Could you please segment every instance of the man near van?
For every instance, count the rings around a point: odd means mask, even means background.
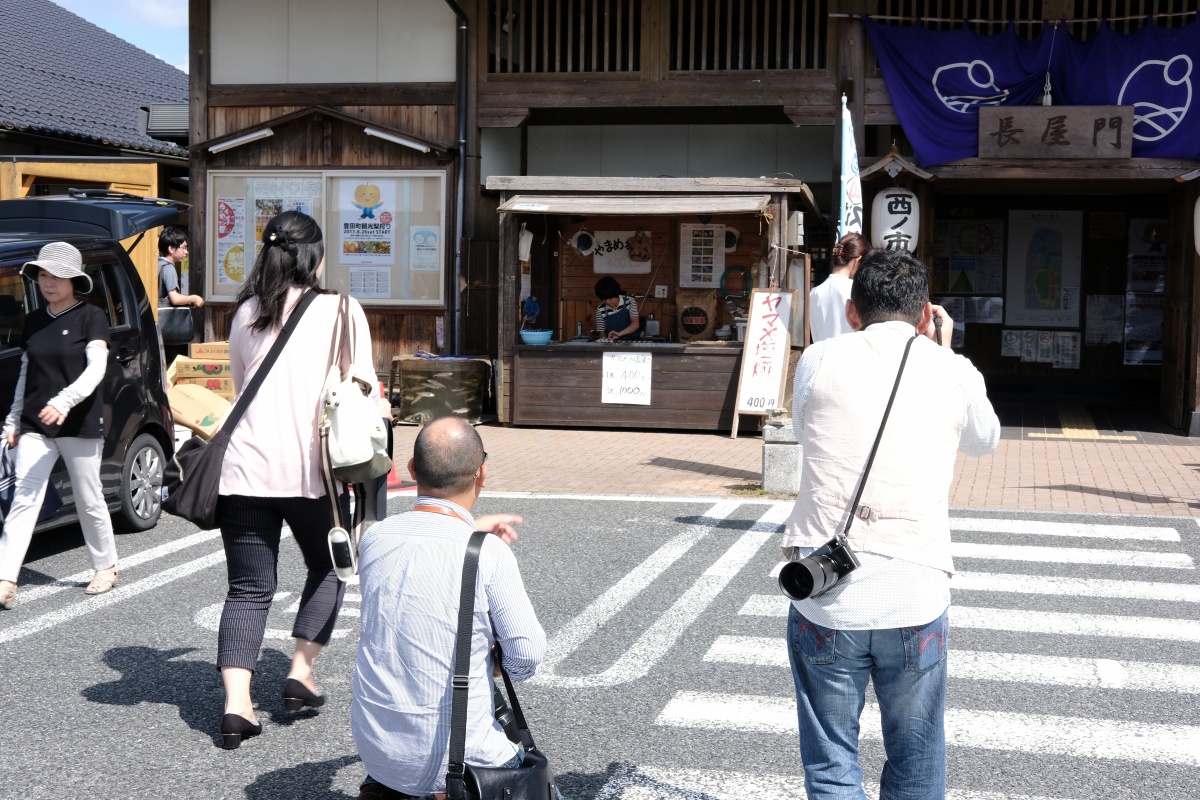
[[[525,591],[516,560],[508,545],[517,538],[512,526],[522,521],[520,516],[501,514],[475,518],[470,512],[486,481],[486,454],[477,431],[461,418],[443,417],[425,426],[417,436],[408,469],[417,482],[417,500],[411,512],[376,523],[363,538],[360,552],[361,630],[353,688],[351,730],[369,777],[360,789],[360,798],[418,798],[445,791],[451,706],[450,682],[453,675],[462,571],[467,544],[475,530],[491,530],[480,551],[471,649],[465,759],[471,765],[517,767],[523,760],[523,749],[509,740],[495,717],[491,678],[499,663],[493,645],[499,645],[503,667],[515,682],[531,678],[545,656],[546,638]]]
[[[969,361],[949,349],[952,322],[941,307],[930,305],[926,267],[907,251],[874,251],[864,257],[854,279],[847,315],[856,332],[819,342],[804,350],[794,382],[793,425],[804,452],[800,490],[783,537],[784,554],[797,561],[844,531],[907,346],[911,348],[846,540],[859,565],[848,569],[825,593],[792,602],[787,629],[788,647],[796,690],[801,753],[810,800],[863,798],[863,773],[858,761],[859,719],[869,678],[875,687],[887,757],[880,782],[880,798],[943,799],[946,781],[944,716],[951,559],[948,497],[957,451],[980,457],[995,451],[1001,427],[986,394],[983,377]],[[941,318],[941,347],[934,315]]]
[[[158,264],[159,290],[159,306],[187,306],[199,308],[205,304],[203,298],[198,295],[183,295],[180,291],[179,271],[180,265],[188,256],[188,246],[186,234],[181,228],[174,226],[165,226],[159,237],[159,245],[160,258]]]

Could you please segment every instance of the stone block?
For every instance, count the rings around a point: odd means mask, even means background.
[[[799,492],[801,471],[802,449],[798,444],[792,443],[764,441],[762,462],[763,490],[769,493],[795,494]]]

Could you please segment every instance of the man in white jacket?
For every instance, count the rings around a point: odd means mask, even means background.
[[[995,451],[1001,428],[986,394],[983,377],[966,358],[949,350],[952,321],[941,307],[930,305],[926,267],[906,251],[875,251],[865,257],[855,277],[847,314],[857,332],[811,345],[799,361],[794,386],[793,425],[804,452],[800,490],[782,542],[786,555],[799,560],[844,530],[854,513],[847,541],[860,564],[819,595],[793,601],[788,624],[789,653],[797,694],[801,753],[810,800],[861,800],[863,774],[858,762],[858,723],[869,678],[873,682],[882,720],[887,758],[880,781],[880,799],[941,800],[946,792],[944,714],[951,560],[948,497],[957,451],[980,457]],[[876,455],[864,482],[864,470],[905,352],[912,343]],[[861,481],[863,494],[856,512],[851,507]]]

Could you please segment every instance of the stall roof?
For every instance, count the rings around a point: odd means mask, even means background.
[[[618,215],[622,216],[677,215],[682,216],[732,214],[762,214],[770,205],[770,196],[765,194],[717,195],[561,195],[522,194],[511,197],[498,207],[500,212],[588,215]]]

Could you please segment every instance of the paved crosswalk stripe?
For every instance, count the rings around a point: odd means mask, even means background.
[[[221,550],[134,582],[118,586],[106,594],[88,597],[69,606],[27,620],[0,631],[0,643],[16,640],[33,634],[69,620],[110,606],[223,562],[225,558],[225,551]]]
[[[1004,681],[1030,684],[1200,694],[1200,667],[1186,665],[1104,659],[1042,656],[1038,655],[957,650],[952,648],[949,655],[949,676],[957,679]],[[784,637],[753,637],[722,635],[715,640],[704,657],[705,662],[789,668],[787,646]]]
[[[975,629],[1001,630],[1064,635],[1081,635],[1195,642],[1200,642],[1200,621],[1183,619],[1086,614],[1014,609],[986,608],[958,605],[952,605],[950,609],[950,625]]]
[[[953,590],[1008,592],[1022,594],[1158,600],[1170,602],[1200,603],[1200,585],[1102,579],[1087,579],[1001,573],[957,572],[950,583]]]
[[[219,529],[198,532],[119,559],[118,565],[120,570],[126,570],[184,549],[216,539],[220,537]],[[18,602],[23,605],[69,589],[79,588],[91,580],[93,570],[89,569],[57,580],[49,584],[19,587]]]
[[[1108,524],[1080,524],[1030,520],[962,517],[950,516],[951,531],[996,533],[1067,537],[1176,542],[1180,541],[1180,533],[1174,527],[1114,525]]]
[[[1175,641],[1200,641],[1200,623],[1195,620],[1111,615],[1100,615],[1007,609],[985,608],[953,604],[950,608],[950,621],[952,626],[975,629],[1003,630],[1036,633],[1160,639]],[[751,595],[739,611],[739,615],[777,617],[788,616],[789,601],[782,595]]]
[[[1089,758],[1200,766],[1200,726],[1155,724],[1129,721],[951,708],[946,710],[946,734],[948,746]],[[795,699],[789,698],[677,691],[656,720],[656,725],[713,730],[729,730],[797,735]],[[861,718],[861,738],[878,740],[882,738],[878,707],[868,703]]]
[[[1176,569],[1195,569],[1194,562],[1186,553],[1179,553],[1052,547],[1000,545],[954,542],[951,547],[952,557],[1013,561],[1026,561],[1046,563],[1067,563]]]
[[[750,797],[759,800],[801,800],[806,796],[803,777],[729,771],[724,769],[679,769],[621,764],[614,769],[612,775],[596,796],[595,800],[745,800]],[[945,800],[1052,800],[1046,797],[950,789],[945,794]],[[879,800],[879,784],[866,781],[863,787],[868,800]]]
[[[547,653],[535,681],[545,682],[558,666],[610,619],[626,607],[628,603],[696,544],[711,533],[714,526],[739,507],[737,502],[722,502],[707,510],[697,524],[689,525],[662,545],[657,550],[589,605],[548,640]]]
[[[778,529],[790,511],[784,504],[768,507],[761,518],[747,531],[711,566],[610,667],[601,672],[586,675],[558,676],[544,662],[541,670],[534,680],[540,684],[564,687],[612,686],[642,677],[670,649],[691,623],[703,613],[734,576],[754,557],[762,546],[778,535]],[[586,639],[571,633],[572,626],[580,623],[572,621],[554,639],[572,637],[579,644]],[[588,619],[580,627],[594,631],[596,626]],[[563,651],[558,651],[560,663]]]

